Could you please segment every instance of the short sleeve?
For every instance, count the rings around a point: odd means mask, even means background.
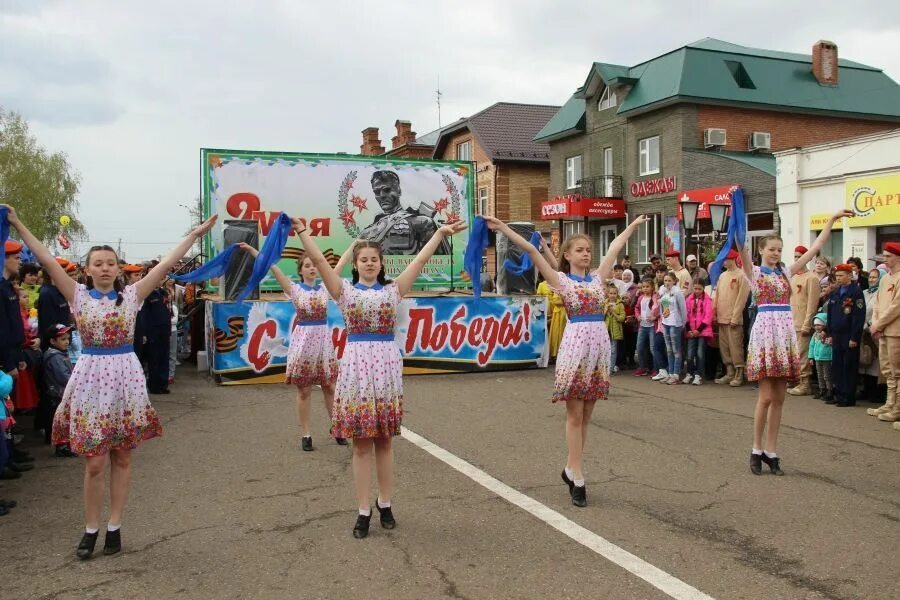
[[[132,284],[125,287],[123,291],[123,304],[127,307],[129,311],[132,311],[136,314],[140,309],[144,301],[139,300],[136,285]]]
[[[338,306],[343,309],[349,304],[356,290],[351,282],[345,279],[341,280],[342,287],[340,296],[337,301]]]
[[[292,283],[290,289],[290,299],[295,305],[297,304],[301,288],[298,283]]]
[[[559,282],[558,286],[549,286],[553,291],[559,294],[564,296],[571,288],[574,285],[568,275],[562,272],[557,272],[558,283]]]
[[[398,305],[402,299],[402,295],[400,293],[398,285],[393,282],[384,287],[389,291],[391,299]]]
[[[759,266],[752,266],[752,277],[748,278],[742,269],[741,272],[744,276],[748,283],[751,291],[757,291],[757,283],[761,273],[761,270]]]
[[[80,314],[82,310],[83,304],[88,291],[87,286],[81,283],[76,283],[76,287],[72,302],[70,305],[73,315]]]

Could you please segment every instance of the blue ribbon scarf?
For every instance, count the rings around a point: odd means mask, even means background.
[[[509,272],[520,277],[534,268],[534,264],[528,252],[523,251],[519,265],[511,259],[506,259],[504,263],[504,268]],[[541,238],[540,232],[535,231],[528,242],[537,249],[540,250]]]
[[[487,222],[482,217],[478,216],[474,218],[473,223],[464,253],[463,266],[465,272],[469,274],[472,282],[474,295],[475,299],[480,299],[482,288],[480,274],[481,273],[482,259],[489,242]]]
[[[240,304],[263,279],[274,264],[280,259],[291,229],[291,218],[282,211],[274,222],[258,255],[255,260],[251,275],[245,287],[237,297],[236,302]]]
[[[731,211],[726,240],[709,270],[710,284],[714,288],[723,269],[725,260],[729,252],[734,249],[742,253],[746,240],[747,226],[743,190],[739,187],[732,192]]]
[[[234,252],[238,250],[238,244],[233,244],[197,269],[191,272],[180,275],[170,275],[171,278],[180,283],[198,283],[206,280],[223,276]]]

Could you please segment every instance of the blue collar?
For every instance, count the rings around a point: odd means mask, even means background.
[[[579,282],[591,282],[593,279],[589,272],[586,276],[581,276],[570,273],[566,275],[574,281]]]
[[[118,292],[114,289],[107,293],[102,293],[95,288],[91,288],[89,291],[90,296],[95,299],[101,299],[105,297],[111,300],[117,300],[118,296]]]
[[[384,285],[377,283],[371,286],[367,286],[363,284],[358,282],[353,286],[357,289],[365,291],[368,290],[379,290],[383,289]]]
[[[771,275],[772,274],[778,275],[782,275],[782,271],[780,267],[776,267],[775,269],[770,268],[764,265],[759,268],[763,274]]]
[[[321,284],[317,284],[314,286],[309,286],[302,281],[300,282],[299,283],[299,287],[304,290],[309,291],[317,291],[321,289]]]

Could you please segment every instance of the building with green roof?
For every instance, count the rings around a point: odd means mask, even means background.
[[[534,137],[551,145],[551,198],[567,196],[622,198],[628,215],[653,214],[652,222],[631,240],[628,251],[634,261],[644,264],[651,256],[674,248],[695,254],[696,244],[684,245],[685,232],[676,199],[705,197],[710,188],[741,186],[745,192],[753,236],[779,230],[775,202],[775,160],[770,152],[815,144],[896,128],[900,123],[900,86],[878,68],[838,57],[838,48],[833,42],[817,41],[809,55],[745,47],[709,37],[632,66],[593,62],[583,83]],[[580,231],[588,232],[597,242],[596,252],[604,253],[609,240],[624,227],[627,219],[581,218],[560,223],[562,237]],[[713,239],[709,220],[700,218],[695,230],[707,241]],[[713,251],[710,243],[700,250]]]

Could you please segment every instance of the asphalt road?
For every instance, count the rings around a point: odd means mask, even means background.
[[[21,480],[0,484],[0,497],[15,498],[21,505],[0,520],[0,598],[61,598],[545,598],[655,599],[669,596],[403,439],[396,440],[395,531],[382,531],[374,515],[369,539],[359,541],[350,536],[355,517],[349,449],[330,442],[324,409],[315,395],[315,453],[300,452],[291,389],[282,385],[218,387],[184,369],[170,396],[151,397],[163,417],[165,436],[145,444],[135,455],[133,488],[123,528],[124,553],[80,563],[73,555],[82,527],[81,460],[50,458],[48,448],[29,442],[38,466]],[[664,386],[626,375],[614,376],[611,398],[595,410],[586,457],[589,507],[573,508],[558,474],[564,463],[564,407],[549,403],[553,370],[406,378],[406,427],[531,498],[715,599],[900,598],[897,556],[900,537],[900,433],[864,414],[868,405],[847,409],[830,408],[809,397],[788,399],[779,450],[787,476],[753,476],[747,468],[755,391],[717,386]]]

